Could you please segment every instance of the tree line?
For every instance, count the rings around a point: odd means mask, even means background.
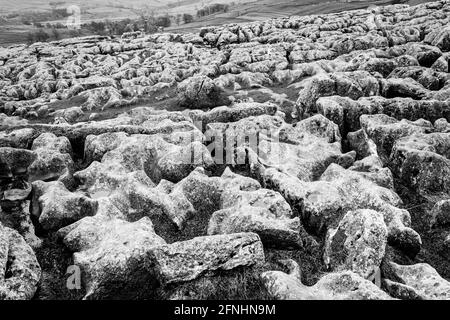
[[[227,4],[225,4],[215,3],[198,10],[196,14],[198,18],[199,18],[216,13],[220,12],[224,12],[225,13],[229,11],[230,6]]]
[[[81,29],[77,30],[69,30],[66,25],[60,22],[51,24],[50,22],[44,23],[39,21],[43,18],[30,20],[26,19],[27,23],[35,26],[38,29],[27,34],[27,43],[51,41],[49,40],[58,40],[65,37],[70,37],[93,34],[115,36],[119,36],[127,32],[142,31],[146,33],[154,33],[160,31],[173,25],[187,24],[193,22],[195,18],[199,18],[219,12],[228,12],[230,5],[217,3],[205,7],[197,11],[195,16],[187,13],[174,15],[167,14],[156,16],[153,12],[149,13],[141,13],[137,19],[132,19],[128,18],[119,20],[94,21],[82,23]],[[60,18],[68,16],[65,9],[52,8],[51,15]],[[56,6],[57,2],[51,3]]]

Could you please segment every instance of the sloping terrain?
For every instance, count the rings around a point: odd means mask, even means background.
[[[347,1],[333,0],[282,0],[278,1],[262,0],[256,1],[247,1],[239,2],[233,6],[231,6],[227,12],[222,12],[216,13],[202,17],[197,17],[195,21],[190,23],[177,26],[173,25],[165,30],[175,32],[197,32],[201,28],[207,26],[215,26],[224,24],[239,23],[258,21],[263,21],[272,18],[281,18],[296,15],[302,16],[316,14],[325,14],[345,11],[359,9],[364,9],[370,6],[379,6],[392,4],[392,0],[382,0],[378,1],[368,0]],[[413,1],[405,1],[408,3]]]
[[[138,33],[125,34],[120,40],[97,36],[9,47],[0,51],[0,177],[1,181],[0,242],[0,299],[215,299],[450,299],[450,70],[450,0],[412,6],[398,5],[323,15],[295,16],[245,24],[203,28],[199,33],[145,35]]]

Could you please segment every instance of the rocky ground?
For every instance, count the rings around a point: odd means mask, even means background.
[[[1,189],[0,234],[0,299],[450,299],[450,24],[450,0],[411,6],[399,5],[327,15],[297,17],[204,29],[198,34],[126,35],[120,39],[97,37],[68,39],[57,42],[9,47],[0,51],[0,168]]]

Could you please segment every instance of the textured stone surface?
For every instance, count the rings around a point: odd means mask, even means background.
[[[284,300],[388,300],[392,298],[374,284],[367,280],[350,271],[346,271],[326,274],[313,286],[307,286],[302,283],[295,269],[291,269],[289,274],[279,271],[268,271],[262,274],[261,276],[270,295],[273,299]]]
[[[261,241],[258,235],[254,233],[237,233],[229,235],[221,235],[198,237],[188,241],[178,242],[168,245],[158,247],[151,251],[149,259],[155,266],[160,281],[165,284],[188,281],[192,280],[207,272],[232,270],[237,267],[244,266],[250,266],[263,263],[265,258]]]
[[[10,174],[19,175],[26,175],[28,171],[29,166],[34,162],[37,157],[36,153],[32,151],[24,149],[17,149],[9,147],[2,147],[0,150],[0,162],[4,165],[3,172],[10,172]]]
[[[33,190],[32,213],[34,217],[38,219],[40,225],[46,230],[56,230],[77,221],[86,216],[92,216],[96,214],[98,206],[98,202],[79,192],[69,192],[62,182],[58,181],[51,182],[35,181],[33,184]]]
[[[395,142],[390,158],[390,165],[393,169],[393,173],[397,175],[405,185],[408,185],[415,190],[422,196],[427,196],[435,194],[439,194],[450,195],[450,133],[432,133],[428,134],[418,134],[401,138]]]
[[[450,282],[442,278],[433,267],[425,263],[420,263],[412,265],[399,265],[392,262],[391,267],[395,276],[400,282],[390,281],[386,283],[387,290],[393,295],[403,299],[412,297],[415,298],[437,300],[448,300],[450,293]]]
[[[381,214],[372,210],[358,210],[347,212],[340,222],[337,228],[329,230],[325,244],[324,260],[333,270],[350,270],[365,278],[369,278],[377,272],[385,253],[385,248],[387,241],[387,229]]]
[[[229,234],[243,232],[256,232],[260,237],[264,244],[279,247],[297,247],[302,245],[300,234],[300,221],[298,217],[294,217],[291,208],[282,196],[277,192],[259,187],[259,183],[233,173],[227,169],[221,177],[224,185],[220,200],[220,204],[221,210],[214,212],[209,221],[208,230],[208,234]],[[248,188],[249,183],[254,185]]]
[[[85,299],[140,298],[148,297],[156,285],[152,270],[148,265],[147,255],[153,247],[164,244],[164,240],[155,234],[150,219],[144,218],[136,222],[131,223],[118,219],[105,219],[93,217],[87,217],[74,224],[60,230],[61,235],[66,246],[74,253],[73,257],[74,265],[80,267],[84,275],[86,290]],[[147,283],[143,287],[142,283]]]
[[[67,184],[70,182],[74,169],[74,164],[71,156],[72,150],[69,140],[65,137],[58,137],[51,133],[41,133],[33,142],[31,149],[37,154],[37,158],[30,166],[28,170],[30,181],[42,180],[46,181],[59,180]]]
[[[29,245],[25,241],[20,234],[14,230],[3,226],[0,222],[0,300],[29,300],[34,296],[41,274],[41,269],[33,251]]]
[[[15,281],[12,289],[0,278],[0,292],[7,298],[33,298],[39,276],[25,241],[34,249],[44,271],[37,297],[59,298],[58,282],[69,263],[81,265],[85,298],[160,298],[200,288],[203,296],[225,298],[230,297],[295,299],[386,299],[390,296],[403,299],[446,298],[449,274],[450,236],[448,231],[450,102],[449,0],[413,5],[400,4],[338,13],[288,17],[228,25],[205,27],[194,33],[126,33],[122,37],[92,36],[0,48],[0,220],[8,229],[8,247],[13,234],[27,271],[26,278],[8,271],[16,260],[6,263],[0,271]],[[301,261],[301,268],[292,260],[283,266],[291,271],[289,275],[277,269],[279,257]],[[371,282],[381,263],[381,289]],[[265,290],[255,277],[264,272]],[[62,297],[73,297],[74,292],[63,289]],[[393,262],[402,262],[405,266],[390,267]],[[55,232],[64,240],[56,242]],[[33,193],[26,185],[33,182]]]

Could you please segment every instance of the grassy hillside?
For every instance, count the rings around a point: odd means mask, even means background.
[[[392,0],[381,0],[377,1],[369,0],[360,0],[348,2],[333,0],[282,0],[278,1],[268,0],[259,0],[233,6],[230,11],[226,13],[219,13],[199,19],[192,23],[178,27],[174,26],[166,30],[181,32],[191,32],[196,31],[204,26],[211,26],[229,23],[238,23],[269,19],[294,15],[302,15],[321,14],[365,8],[371,5],[387,5],[392,4]],[[428,1],[424,0],[414,0],[404,2],[412,5]]]
[[[81,23],[87,24],[93,21],[121,21],[125,19],[137,20],[141,15],[150,16],[170,16],[172,20],[172,25],[164,30],[172,32],[197,32],[201,27],[234,23],[239,23],[293,15],[304,15],[335,12],[356,9],[365,8],[371,5],[384,5],[391,4],[393,0],[281,0],[277,1],[271,0],[78,0],[74,1],[56,0],[22,0],[16,1],[0,0],[0,47],[29,41],[29,34],[36,32],[40,29],[51,34],[56,32],[45,25],[65,24],[68,19],[64,15],[66,8],[73,4],[78,5],[81,10]],[[228,12],[220,12],[196,18],[197,11],[217,3],[228,4]],[[186,24],[179,21],[175,22],[175,16],[184,14],[185,12],[194,16],[194,21]],[[73,36],[75,34],[66,29],[58,29],[59,37],[63,38]],[[405,2],[414,5],[428,0],[410,0]],[[92,31],[82,30],[75,35],[89,35]],[[59,9],[61,14],[55,14],[55,8]],[[45,27],[36,26],[36,20]]]

